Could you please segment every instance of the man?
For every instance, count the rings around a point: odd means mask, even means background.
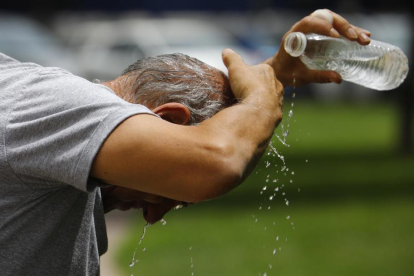
[[[99,257],[107,250],[107,243],[103,213],[112,209],[144,208],[144,217],[150,222],[155,222],[172,207],[183,202],[199,202],[220,196],[237,186],[249,175],[265,150],[275,128],[280,121],[284,86],[292,85],[294,74],[298,85],[314,82],[341,82],[338,73],[309,71],[296,59],[290,57],[282,49],[264,64],[248,67],[238,54],[228,49],[223,51],[223,60],[229,71],[229,84],[238,104],[233,104],[226,78],[221,73],[187,57],[177,55],[178,63],[157,59],[147,59],[132,66],[120,77],[103,85],[91,83],[58,68],[46,68],[30,63],[21,63],[0,53],[0,270],[3,275],[99,275]],[[352,25],[335,13],[324,11],[322,15],[306,17],[292,27],[291,31],[314,32],[337,37],[341,35],[367,45],[369,33]],[[202,100],[187,101],[187,97],[181,97],[183,90],[193,95],[198,89],[204,93],[196,93]],[[160,61],[162,69],[145,66]],[[197,115],[196,111],[206,106],[211,110]],[[174,99],[165,96],[164,90],[170,89]],[[147,106],[128,103],[120,98]],[[174,68],[181,62],[187,66]],[[196,89],[188,89],[196,84]]]

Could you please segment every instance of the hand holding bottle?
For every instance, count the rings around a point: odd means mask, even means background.
[[[352,25],[345,19],[341,16],[329,10],[326,9],[322,10],[318,10],[296,23],[283,37],[281,45],[283,45],[286,38],[291,32],[315,33],[336,38],[342,36],[352,41],[356,41],[362,45],[366,45],[370,43],[370,32],[361,28]],[[310,83],[328,83],[332,82],[339,83],[343,80],[338,73],[333,71],[326,71],[310,70],[297,58],[291,57],[282,46],[275,56],[265,62],[272,66],[276,74],[284,87],[301,86]]]

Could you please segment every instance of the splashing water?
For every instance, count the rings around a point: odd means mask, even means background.
[[[278,156],[281,161],[282,159],[283,164],[286,165],[285,162],[284,156],[281,155],[272,144],[272,142],[270,142],[269,145],[270,149]]]
[[[194,268],[193,258],[191,255],[190,260],[191,275],[193,276],[194,274],[193,268]],[[191,252],[192,248],[192,247],[190,247],[189,249]]]
[[[137,249],[142,242],[144,238],[146,233],[146,229],[152,224],[148,223],[144,226],[143,231],[143,232],[137,245],[135,248],[133,255],[132,260],[129,266],[132,267],[140,260],[138,259],[135,260],[135,257]],[[143,251],[147,250],[145,249],[145,247]],[[133,274],[131,275],[133,276]]]
[[[287,184],[292,183],[295,175],[295,171],[287,167],[285,156],[276,148],[277,140],[285,147],[290,147],[292,144],[287,142],[290,132],[290,122],[296,122],[294,116],[295,114],[293,109],[295,105],[294,101],[292,100],[285,114],[284,121],[280,124],[281,134],[274,134],[276,139],[270,140],[267,156],[271,156],[276,157],[282,161],[282,165],[275,164],[274,160],[269,159],[264,161],[264,167],[269,170],[274,169],[273,173],[277,173],[281,177],[275,177],[271,174],[267,174],[265,181],[265,185],[260,190],[260,194],[264,196],[263,200],[266,200],[269,205],[260,204],[259,210],[263,210],[267,207],[268,210],[273,209],[270,205],[276,202],[276,193],[284,199],[285,205],[289,207],[291,204],[286,195],[283,183]],[[288,224],[294,229],[292,220],[289,215],[285,215]],[[272,250],[273,255],[282,250],[282,247],[274,247]],[[264,227],[264,231],[274,231],[276,224],[274,221],[272,228]],[[279,236],[272,236],[277,240],[274,242],[280,243]],[[295,75],[293,75],[293,83],[295,87],[296,82]],[[267,275],[267,273],[262,271],[258,275]],[[292,99],[295,99],[296,94],[292,92]],[[254,221],[257,223],[259,219],[253,217]],[[269,262],[269,268],[272,269],[272,264]],[[279,183],[277,184],[272,186],[272,183]],[[278,187],[274,186],[278,185]]]

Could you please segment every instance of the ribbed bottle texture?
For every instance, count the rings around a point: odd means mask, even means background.
[[[372,40],[368,46],[363,46],[355,42],[350,41],[345,38],[334,38],[315,34],[291,33],[285,40],[285,50],[294,57],[298,56],[301,60],[309,69],[316,70],[323,70],[336,71],[341,75],[343,80],[349,81],[372,89],[381,90],[390,90],[399,86],[404,80],[408,73],[408,60],[400,48],[386,43]]]

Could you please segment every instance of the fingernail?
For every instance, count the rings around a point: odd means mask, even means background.
[[[330,31],[331,36],[334,37],[338,37],[336,38],[340,37],[340,35],[334,28],[331,28]]]
[[[361,37],[362,41],[366,42],[369,41],[370,41],[370,39],[365,33],[361,33]]]
[[[358,38],[358,37],[355,31],[351,28],[349,28],[347,34],[348,32],[348,35],[349,37],[354,39]]]
[[[368,36],[372,35],[371,34],[371,32],[367,30],[363,29],[363,32]]]

